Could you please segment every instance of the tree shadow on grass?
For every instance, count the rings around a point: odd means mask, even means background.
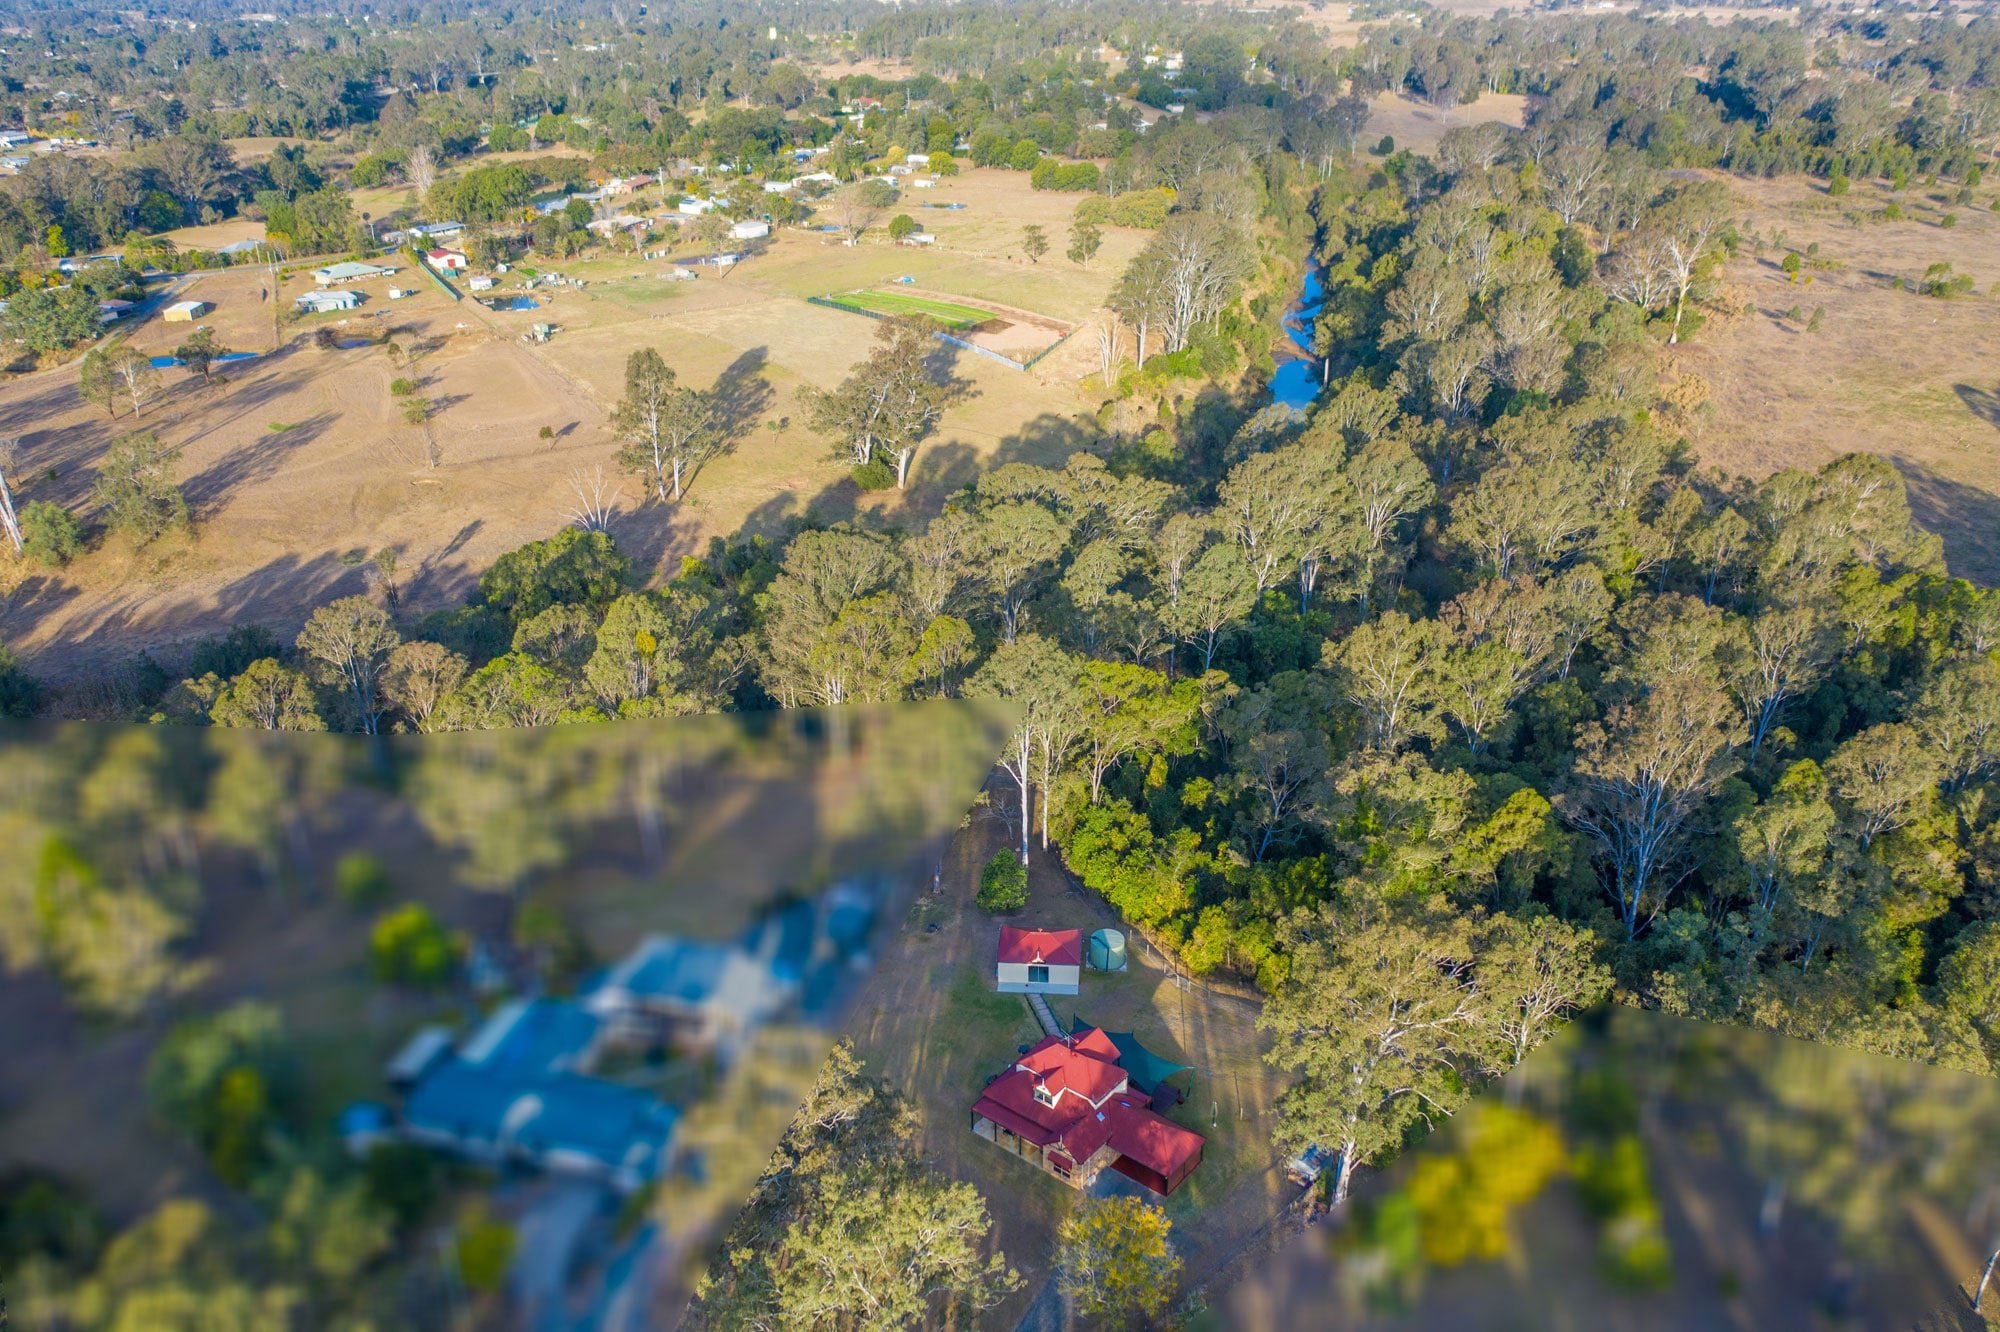
[[[326,553],[304,559],[289,554],[230,581],[211,593],[170,599],[145,584],[135,584],[86,614],[73,615],[52,634],[23,653],[33,672],[61,681],[89,680],[117,670],[143,650],[176,667],[189,643],[243,624],[264,624],[288,642],[313,609],[339,597],[368,591],[365,565],[348,565],[336,554]],[[6,617],[9,623],[33,624],[62,609],[75,595],[68,587],[54,586],[41,591]]]
[[[339,417],[331,413],[322,413],[280,430],[269,430],[252,444],[231,450],[183,484],[183,491],[197,520],[212,518],[232,490],[275,476],[289,456],[318,439]]]
[[[1890,459],[1905,481],[1912,515],[1920,526],[1942,536],[1949,573],[1990,587],[2000,583],[2000,495],[1938,474],[1906,459]]]
[[[1954,392],[1974,415],[1988,424],[2000,430],[2000,392],[1961,383],[1953,385]]]

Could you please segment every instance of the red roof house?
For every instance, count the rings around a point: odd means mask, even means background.
[[[1083,936],[1080,930],[1025,930],[1002,926],[1000,931],[996,975],[997,989],[1003,993],[1034,993],[1075,995],[1080,992],[1080,975],[1083,956]]]
[[[1179,1187],[1200,1163],[1205,1138],[1168,1120],[1153,1110],[1151,1098],[1131,1086],[1117,1048],[1101,1029],[1085,1028],[1070,1036],[1048,1036],[988,1083],[971,1113],[972,1131],[1080,1190],[1090,1185],[1106,1166],[1166,1195]]]

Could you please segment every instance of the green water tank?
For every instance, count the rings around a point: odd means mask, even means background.
[[[1103,971],[1125,971],[1127,964],[1125,939],[1122,931],[1106,928],[1093,931],[1089,941],[1088,957],[1090,968]]]

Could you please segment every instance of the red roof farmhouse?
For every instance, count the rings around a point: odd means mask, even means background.
[[[1152,1110],[1152,1098],[1132,1086],[1116,1046],[1101,1029],[1083,1028],[1068,1036],[1048,1036],[989,1082],[971,1112],[971,1130],[1080,1190],[1091,1185],[1106,1166],[1163,1195],[1177,1189],[1200,1164],[1205,1138],[1166,1119]]]

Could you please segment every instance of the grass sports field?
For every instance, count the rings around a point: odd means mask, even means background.
[[[952,331],[974,327],[996,317],[993,312],[924,297],[892,292],[864,291],[831,295],[826,298],[834,303],[890,316],[924,315],[936,320]]]

